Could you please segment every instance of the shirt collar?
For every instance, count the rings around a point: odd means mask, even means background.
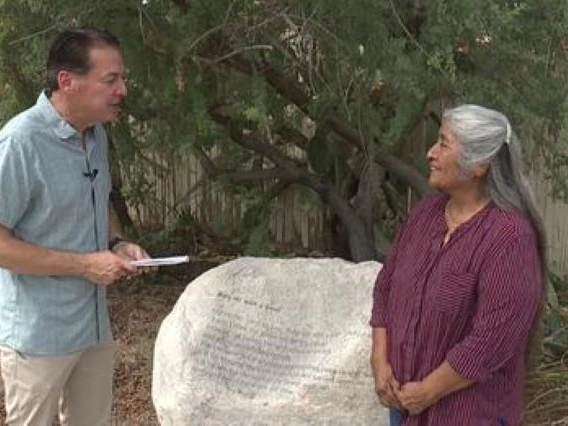
[[[497,207],[493,200],[489,200],[489,202],[481,209],[465,222],[458,226],[455,231],[457,233],[461,233],[473,226],[479,223],[494,209]],[[444,231],[444,233],[447,232],[447,225],[445,215],[446,205],[450,198],[449,194],[444,194],[437,213],[437,217],[435,220],[437,221],[439,229]]]
[[[44,91],[39,96],[36,105],[47,120],[48,124],[53,128],[56,135],[62,140],[67,141],[78,138],[80,139],[81,133],[63,119],[51,102]]]

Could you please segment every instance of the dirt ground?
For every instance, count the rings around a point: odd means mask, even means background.
[[[128,426],[143,426],[158,425],[151,399],[151,384],[153,345],[161,323],[165,316],[169,313],[189,282],[206,270],[217,264],[208,262],[200,262],[187,266],[171,267],[142,282],[125,282],[111,288],[108,295],[111,319],[115,339],[119,346],[115,376],[115,383],[113,413],[114,424]]]
[[[143,286],[131,288],[121,285],[109,293],[109,304],[115,339],[119,346],[115,376],[115,382],[113,412],[114,425],[158,425],[151,399],[151,383],[153,344],[163,318],[168,314],[185,287],[185,283],[166,286]]]
[[[191,268],[173,267],[143,282],[139,281],[122,282],[109,288],[109,303],[115,339],[119,346],[115,379],[113,414],[113,425],[149,426],[158,424],[151,400],[151,379],[153,344],[162,320],[169,313],[179,296],[191,280],[215,264],[204,262],[199,264],[194,264]],[[546,366],[530,376],[527,397],[527,417],[525,425],[568,425],[568,363],[557,362]],[[3,391],[0,386],[0,419],[4,419]]]

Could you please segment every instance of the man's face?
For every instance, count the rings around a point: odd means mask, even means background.
[[[74,75],[74,89],[70,95],[70,100],[77,115],[81,117],[82,124],[91,125],[97,122],[105,122],[114,121],[119,115],[122,109],[122,102],[127,92],[124,77],[124,66],[121,53],[113,47],[94,47],[90,53],[90,60],[91,68],[86,75]]]

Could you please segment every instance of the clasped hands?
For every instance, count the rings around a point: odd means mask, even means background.
[[[390,364],[383,364],[375,374],[375,389],[381,404],[388,408],[394,408],[402,411],[405,410],[411,415],[418,415],[431,406],[437,401],[436,395],[422,382],[408,382],[401,386],[394,376]]]

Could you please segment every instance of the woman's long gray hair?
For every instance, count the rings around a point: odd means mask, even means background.
[[[521,147],[508,119],[505,115],[497,111],[475,105],[464,105],[444,111],[443,121],[447,123],[461,144],[463,152],[460,162],[461,170],[467,174],[477,164],[489,164],[487,180],[487,194],[500,208],[518,211],[529,219],[536,234],[541,265],[541,274],[543,278],[543,298],[538,318],[541,314],[546,300],[547,280],[547,241],[543,222],[535,201],[532,190],[524,171]]]

